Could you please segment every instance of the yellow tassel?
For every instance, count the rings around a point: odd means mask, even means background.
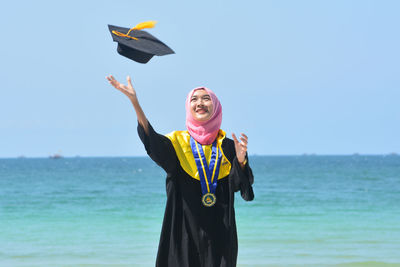
[[[137,38],[127,35],[129,34],[124,34],[120,32],[113,30],[112,33],[118,36],[123,37],[127,37],[135,40],[139,40]]]
[[[133,29],[135,30],[139,30],[147,28],[151,28],[155,27],[156,21],[145,21],[147,22],[143,22],[136,25]]]
[[[133,30],[141,30],[147,28],[151,28],[155,27],[156,21],[148,21],[137,24],[135,27],[132,28],[125,34],[122,33],[117,31],[113,31],[111,32],[118,36],[132,38],[130,39],[138,40],[137,38],[130,36],[129,37],[129,33]]]

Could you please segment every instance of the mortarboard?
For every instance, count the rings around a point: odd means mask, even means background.
[[[121,55],[140,63],[147,63],[154,55],[161,56],[174,53],[174,51],[165,44],[149,33],[141,29],[148,28],[153,28],[156,22],[154,21],[149,21],[147,22],[140,23],[131,29],[117,26],[109,25],[108,26],[112,36],[113,40],[118,43],[117,52]]]

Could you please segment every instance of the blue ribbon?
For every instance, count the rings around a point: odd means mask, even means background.
[[[211,193],[215,194],[219,172],[220,167],[221,163],[222,155],[221,151],[217,148],[217,141],[215,140],[212,145],[212,153],[209,166],[208,166],[206,158],[203,150],[201,145],[195,140],[191,136],[190,140],[192,151],[196,164],[199,173],[202,191],[202,194]]]

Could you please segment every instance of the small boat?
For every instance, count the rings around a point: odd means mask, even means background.
[[[49,156],[50,159],[59,159],[64,157],[61,155],[61,152],[57,152],[59,153],[56,153],[52,155]]]

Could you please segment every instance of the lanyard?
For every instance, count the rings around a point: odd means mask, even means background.
[[[221,164],[222,154],[217,146],[217,141],[215,140],[212,145],[212,153],[209,166],[208,166],[206,158],[203,150],[201,145],[195,140],[191,137],[190,139],[192,151],[196,164],[199,173],[202,191],[203,196],[208,193],[215,194],[219,172],[219,169]]]

